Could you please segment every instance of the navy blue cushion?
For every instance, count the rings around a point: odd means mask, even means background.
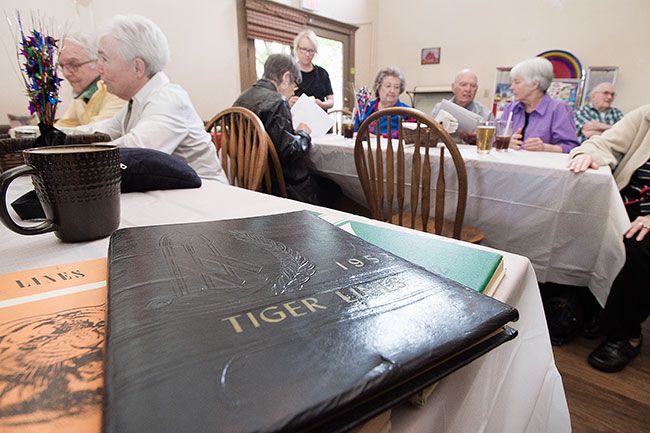
[[[121,167],[122,171],[121,189],[122,193],[135,192],[141,192],[155,190],[193,188],[201,187],[201,180],[192,167],[183,161],[163,152],[151,149],[141,148],[120,148]]]

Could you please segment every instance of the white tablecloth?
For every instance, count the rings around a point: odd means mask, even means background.
[[[568,154],[518,151],[499,152],[493,151],[486,155],[478,155],[475,146],[460,145],[459,148],[466,164],[468,180],[468,194],[465,224],[479,227],[485,234],[484,245],[529,257],[535,270],[537,280],[589,287],[603,306],[612,283],[626,258],[621,236],[629,227],[629,221],[615,183],[607,166],[578,175],[567,170]],[[356,172],[353,150],[355,141],[332,135],[313,139],[310,157],[315,169],[335,181],[351,199],[363,204],[365,200]],[[448,188],[456,183],[455,172],[447,151],[445,169]],[[446,195],[447,211],[453,210],[457,192],[451,189]],[[437,176],[438,150],[432,152],[433,176]],[[412,153],[412,147],[407,149],[407,154]]]
[[[492,432],[496,433],[547,432],[570,432],[570,420],[561,379],[555,366],[538,289],[530,263],[525,257],[504,253],[506,271],[505,276],[496,292],[495,297],[518,308],[521,319],[512,325],[520,332],[516,339],[501,346],[442,380],[424,408],[416,409],[406,404],[394,409],[392,419],[394,432]],[[214,181],[205,181],[200,189],[123,194],[122,199],[122,221],[120,227],[236,218],[306,209],[320,210],[344,218],[352,218],[375,224],[382,223],[220,184]],[[20,236],[0,226],[0,273],[107,256],[108,239],[76,244],[62,244],[52,233],[34,236]],[[448,242],[456,241],[440,238]]]

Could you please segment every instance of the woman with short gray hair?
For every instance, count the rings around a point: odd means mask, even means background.
[[[411,107],[400,101],[399,96],[404,92],[406,85],[404,76],[398,68],[390,66],[381,69],[378,73],[374,82],[373,89],[376,99],[370,101],[364,112],[359,116],[355,116],[355,131],[357,131],[360,124],[372,114],[377,111],[388,108],[395,107]],[[388,126],[387,117],[381,117],[379,123],[379,133],[383,136],[387,136]],[[396,137],[398,132],[398,116],[392,116],[391,127],[392,135]]]
[[[563,101],[552,99],[546,92],[554,78],[552,63],[545,58],[538,57],[523,61],[514,66],[510,72],[511,80],[510,88],[515,100],[504,108],[501,119],[510,119],[514,132],[510,141],[510,148],[534,151],[561,152],[567,153],[579,144],[577,138],[573,115],[570,107]]]

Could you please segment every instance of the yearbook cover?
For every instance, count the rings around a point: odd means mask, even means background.
[[[517,310],[406,261],[303,211],[242,219],[122,229],[112,235],[109,250],[109,295],[105,382],[106,386],[105,432],[249,432],[346,431],[389,408],[516,335],[506,324],[517,319]]]

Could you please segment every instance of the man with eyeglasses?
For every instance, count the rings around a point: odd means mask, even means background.
[[[613,85],[607,82],[603,82],[594,87],[589,94],[590,102],[579,109],[575,114],[576,130],[578,134],[578,138],[581,143],[593,136],[602,134],[606,130],[610,129],[612,125],[622,119],[623,113],[618,109],[612,106],[615,96],[615,90]]]
[[[74,127],[88,124],[113,117],[125,105],[125,101],[108,92],[96,69],[97,51],[94,38],[86,34],[78,33],[64,38],[58,60],[58,66],[63,76],[72,88],[74,99],[63,115],[56,123],[56,127]]]
[[[492,113],[486,109],[484,105],[477,101],[474,101],[478,88],[478,82],[476,74],[472,71],[468,69],[463,69],[457,73],[451,86],[452,93],[454,95],[450,101],[470,111],[479,115],[486,120],[493,118]],[[469,144],[476,144],[476,134],[472,131],[464,131],[459,129],[456,133],[451,134],[455,141],[460,142],[461,140]],[[440,110],[441,103],[437,103],[433,110],[433,117],[435,118]]]

